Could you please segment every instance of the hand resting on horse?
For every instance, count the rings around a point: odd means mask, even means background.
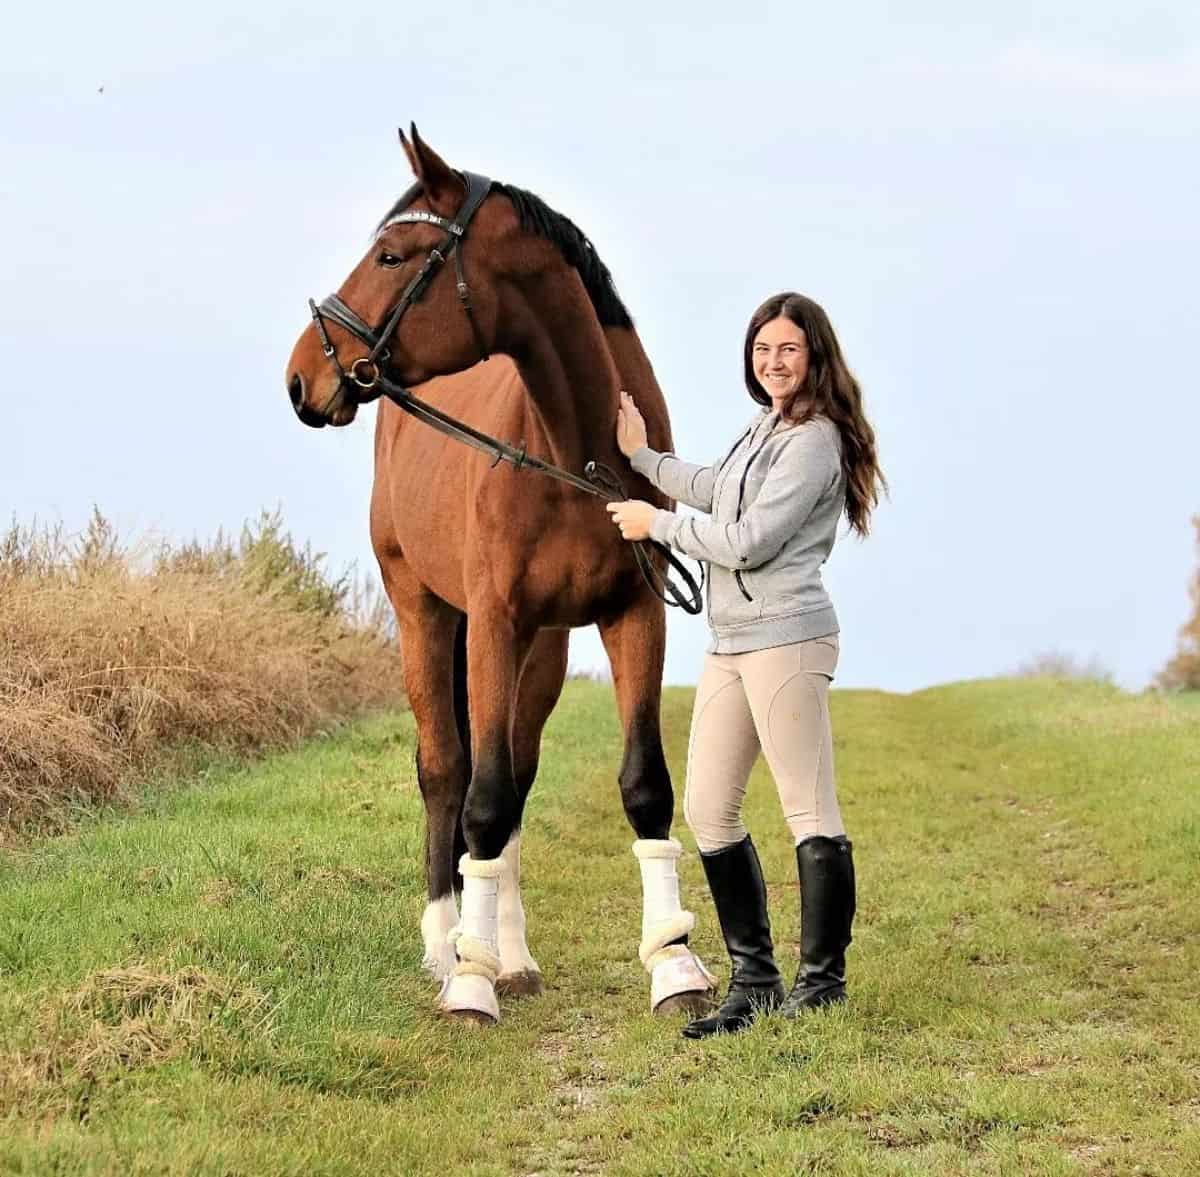
[[[616,428],[618,448],[628,460],[641,447],[647,445],[647,434],[645,422],[632,397],[625,391],[621,389]]]
[[[655,509],[651,504],[639,499],[606,504],[606,508],[624,539],[632,541],[648,539]],[[633,399],[627,391],[621,390],[616,429],[618,448],[628,460],[640,447],[647,445],[647,434],[644,420]]]

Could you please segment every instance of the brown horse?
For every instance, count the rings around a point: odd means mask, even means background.
[[[693,1012],[704,1005],[714,980],[686,946],[694,917],[680,907],[675,863],[681,848],[670,836],[674,800],[660,734],[660,698],[665,639],[664,606],[648,588],[599,500],[543,476],[492,462],[382,400],[378,408],[370,530],[383,581],[397,617],[407,689],[418,732],[418,778],[426,809],[428,905],[421,923],[427,966],[442,983],[441,1009],[481,1023],[498,1019],[495,992],[540,992],[541,972],[527,949],[518,883],[521,812],[537,771],[541,732],[565,681],[569,628],[597,624],[609,661],[626,744],[618,781],[645,887],[641,959],[650,973],[652,1006]],[[362,389],[376,371],[404,385],[424,384],[421,397],[477,429],[527,445],[528,452],[575,472],[592,458],[628,471],[614,444],[619,388],[631,390],[646,419],[650,443],[661,450],[672,444],[666,406],[647,357],[604,264],[575,225],[526,191],[453,171],[413,131],[401,140],[418,181],[385,217],[367,253],[297,341],[285,375],[294,410],[307,425],[347,425],[379,388]],[[628,473],[629,494],[664,503],[647,481]],[[435,268],[453,251],[459,284]],[[367,346],[389,332],[386,349]]]

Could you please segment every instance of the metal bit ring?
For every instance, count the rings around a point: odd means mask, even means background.
[[[379,379],[379,371],[377,363],[368,357],[361,357],[355,360],[350,369],[349,374],[354,383],[363,390],[369,390],[377,384]],[[369,377],[363,376],[360,371],[364,365],[370,369]]]

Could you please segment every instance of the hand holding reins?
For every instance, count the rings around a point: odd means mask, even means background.
[[[606,503],[605,508],[620,531],[622,538],[631,541],[642,541],[650,538],[652,524],[656,509],[653,505],[642,500],[626,500]]]

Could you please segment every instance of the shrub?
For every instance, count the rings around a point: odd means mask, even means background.
[[[263,513],[234,544],[220,535],[210,544],[162,545],[147,559],[121,545],[108,521],[96,510],[84,533],[72,542],[59,528],[13,527],[0,540],[0,827],[55,825],[70,806],[118,796],[129,781],[163,765],[183,746],[251,751],[296,740],[335,718],[402,699],[400,665],[380,593],[357,586],[349,574],[334,578],[324,570],[324,557],[294,543],[277,513]]]
[[[1111,685],[1114,680],[1113,673],[1094,657],[1084,661],[1072,654],[1058,651],[1049,651],[1036,655],[1018,667],[1014,674],[1019,677],[1039,677],[1098,682]]]
[[[1179,642],[1177,652],[1155,679],[1156,685],[1165,690],[1200,690],[1200,567],[1190,580],[1189,591],[1192,607],[1192,617],[1179,631]],[[1200,554],[1200,515],[1195,515],[1191,521],[1196,531],[1197,550]]]
[[[353,588],[352,579],[348,572],[332,580],[323,568],[324,554],[313,552],[309,543],[300,549],[284,529],[280,511],[263,510],[256,522],[244,524],[237,547],[220,532],[213,542],[206,545],[194,540],[177,548],[165,544],[156,555],[157,570],[239,579],[253,595],[276,594],[292,599],[300,610],[330,617],[340,615]]]

